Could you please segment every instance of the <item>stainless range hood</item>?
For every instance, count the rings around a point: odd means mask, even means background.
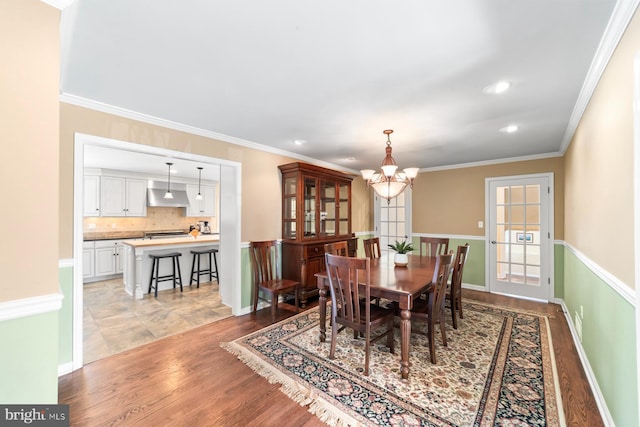
[[[150,207],[189,207],[190,205],[186,190],[186,184],[171,183],[171,192],[174,198],[170,199],[163,198],[166,192],[167,192],[168,184],[167,182],[155,181],[149,181],[147,193],[147,205]]]

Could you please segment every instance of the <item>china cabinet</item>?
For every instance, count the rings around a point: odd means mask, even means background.
[[[318,294],[315,273],[325,270],[324,257],[324,244],[344,240],[348,242],[350,256],[355,256],[357,249],[357,238],[351,234],[351,187],[352,175],[304,163],[296,162],[279,166],[282,176],[282,269],[284,278],[300,281],[302,286],[301,304],[305,305],[308,298]]]

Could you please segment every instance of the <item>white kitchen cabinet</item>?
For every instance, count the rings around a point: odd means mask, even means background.
[[[186,208],[186,216],[191,217],[211,217],[215,216],[216,187],[212,185],[201,185],[200,189],[203,199],[198,201],[196,197],[198,193],[198,184],[186,184],[186,190],[190,205],[190,206]]]
[[[87,242],[83,242],[83,263],[82,267],[83,275],[83,279],[92,278],[95,274],[95,246],[93,241],[89,241]]]
[[[83,215],[86,217],[93,217],[100,216],[100,176],[96,175],[84,175],[83,196]]]
[[[101,176],[101,216],[106,217],[131,216],[146,216],[146,199],[147,185],[146,180],[142,179],[128,178],[112,176]]]
[[[95,242],[95,270],[94,277],[107,276],[122,273],[122,261],[119,259],[122,258],[121,252],[122,244],[122,240],[102,240]]]

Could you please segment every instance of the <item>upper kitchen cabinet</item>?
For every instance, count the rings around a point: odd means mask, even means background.
[[[101,216],[106,217],[131,216],[146,216],[147,210],[146,196],[147,190],[147,181],[143,179],[128,178],[112,176],[101,176],[101,201],[100,205],[101,211]]]
[[[200,192],[202,196],[201,201],[196,198],[199,191],[199,186],[196,184],[187,184],[186,187],[187,196],[189,200],[189,207],[186,208],[186,216],[191,217],[212,217],[216,216],[215,209],[216,189],[215,185],[203,184],[200,187]]]
[[[83,192],[84,196],[83,203],[84,204],[83,213],[85,217],[95,217],[101,215],[100,208],[100,175],[85,175],[84,178]]]

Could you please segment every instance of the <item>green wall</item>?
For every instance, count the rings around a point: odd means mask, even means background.
[[[57,376],[58,368],[58,310],[47,313],[24,317],[0,322],[0,342],[2,342],[2,351],[0,351],[0,404],[55,404],[58,400],[58,380]]]
[[[457,247],[468,243],[470,247],[469,251],[469,255],[463,271],[463,283],[476,286],[485,287],[485,242],[483,238],[466,239],[454,238],[450,238],[449,245],[449,251],[453,250],[455,255]],[[419,253],[420,236],[412,236],[412,243],[415,249],[414,253]]]
[[[627,301],[616,291],[599,277],[568,248],[564,248],[564,300],[574,323],[575,312],[579,313],[582,305],[584,314],[582,321],[582,346],[614,422],[618,426],[639,426],[638,406],[636,337],[635,326],[635,310],[632,304]]]

